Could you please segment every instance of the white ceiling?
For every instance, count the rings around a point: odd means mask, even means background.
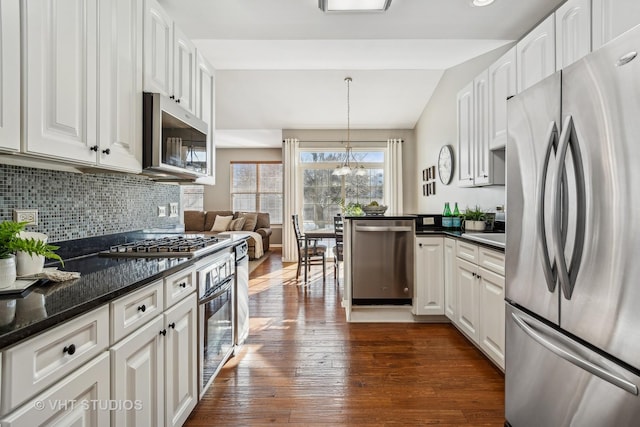
[[[393,0],[389,11],[382,13],[323,13],[317,6],[317,0],[158,0],[216,69],[216,141],[219,147],[280,147],[282,129],[346,129],[346,76],[351,76],[351,129],[412,129],[424,109],[444,70],[518,39],[565,0],[496,0],[494,4],[485,8],[470,7],[471,0]]]

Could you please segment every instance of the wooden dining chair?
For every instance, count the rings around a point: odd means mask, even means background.
[[[343,229],[344,225],[342,216],[338,216],[334,216],[334,220],[335,240],[336,244],[333,248],[334,260],[334,278],[339,285],[339,262],[343,262]]]
[[[322,265],[323,269],[323,283],[326,278],[326,255],[327,246],[318,244],[318,239],[309,239],[308,247],[306,242],[305,237],[301,232],[298,219],[298,215],[294,214],[292,217],[292,221],[295,234],[297,240],[298,254],[298,263],[296,276],[296,280],[298,280],[302,267],[307,268],[309,272],[312,265]]]

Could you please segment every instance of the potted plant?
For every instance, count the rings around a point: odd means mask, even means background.
[[[341,209],[344,216],[360,216],[365,215],[361,204],[352,202],[345,204],[345,200],[341,199],[338,203]]]
[[[16,278],[16,258],[15,253],[19,251],[24,253],[31,257],[38,256],[43,256],[42,263],[44,262],[44,258],[48,258],[57,260],[63,263],[62,259],[54,251],[58,249],[58,246],[50,245],[41,239],[37,239],[32,237],[21,237],[20,233],[22,232],[27,223],[25,222],[4,221],[0,223],[0,288],[7,287],[13,284]]]
[[[486,218],[486,213],[482,210],[476,205],[474,209],[467,208],[461,216],[463,220],[462,225],[463,228],[469,231],[484,231],[486,224],[485,222]]]

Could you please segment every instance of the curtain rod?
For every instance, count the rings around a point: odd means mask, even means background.
[[[338,142],[343,144],[347,142],[346,141],[340,140],[298,140],[298,142],[313,143],[326,143],[324,142],[336,143]],[[349,143],[385,143],[389,141],[387,140],[362,140],[358,141],[350,140]],[[404,142],[404,140],[400,138],[400,142]],[[285,140],[282,141],[285,142]]]

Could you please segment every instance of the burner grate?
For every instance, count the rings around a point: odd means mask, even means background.
[[[174,236],[143,240],[119,245],[111,246],[106,254],[117,256],[169,256],[173,255],[180,256],[194,256],[195,252],[204,251],[223,240],[214,236],[193,235],[195,236]]]

